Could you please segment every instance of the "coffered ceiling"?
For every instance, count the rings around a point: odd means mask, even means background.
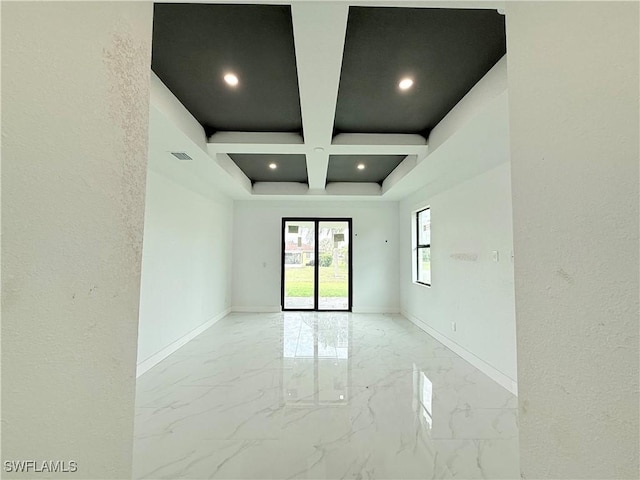
[[[430,131],[488,71],[506,53],[504,17],[493,10],[351,7],[349,11],[334,126],[334,133],[416,133],[427,137]],[[414,82],[409,89],[403,90],[397,86],[404,77]]]
[[[257,182],[263,192],[271,184],[275,193],[279,184],[300,184],[294,192],[321,195],[336,189],[383,194],[381,186],[392,172],[408,171],[427,155],[431,131],[506,53],[504,17],[493,8],[433,8],[365,6],[340,2],[297,2],[273,4],[159,3],[154,8],[152,70],[201,126],[207,139],[204,147],[211,160],[233,173],[228,180],[244,182],[252,190]]]
[[[302,132],[291,8],[286,5],[156,4],[154,10],[152,69],[201,124],[208,135],[221,131],[266,132]],[[238,84],[233,87],[225,83],[224,76],[230,73],[237,76]]]

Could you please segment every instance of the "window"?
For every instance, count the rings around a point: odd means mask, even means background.
[[[417,212],[416,213],[416,282],[430,286],[431,282],[430,253],[430,208],[426,208]]]

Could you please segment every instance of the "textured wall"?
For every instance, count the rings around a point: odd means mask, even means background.
[[[152,3],[3,2],[2,7],[2,221],[2,460],[56,460],[77,462],[76,478],[129,478],[131,465],[137,326],[146,169]],[[29,474],[46,479],[48,474]]]
[[[508,2],[507,17],[508,67],[512,163],[521,466],[524,478],[638,478],[639,432],[638,364],[639,222],[638,198],[639,152],[639,4],[635,2],[544,2],[530,3]]]

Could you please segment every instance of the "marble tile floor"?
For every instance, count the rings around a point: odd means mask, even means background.
[[[519,478],[517,398],[450,350],[399,315],[297,312],[261,314],[230,314],[139,378],[137,385],[134,450],[134,479],[218,478],[237,479],[433,479]]]

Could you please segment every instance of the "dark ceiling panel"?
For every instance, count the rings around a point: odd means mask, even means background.
[[[289,5],[155,4],[154,11],[152,69],[201,124],[209,135],[217,131],[249,131],[302,132],[302,127],[291,13]],[[239,84],[233,89],[224,82],[223,75],[231,71],[239,77]]]
[[[350,7],[334,128],[335,133],[417,133],[426,135],[488,71],[506,52],[504,17],[493,10],[365,7]],[[414,81],[413,87],[405,92],[399,90],[398,83],[402,77],[411,77]]]
[[[385,178],[404,160],[405,156],[401,155],[330,155],[329,160],[327,182],[369,182],[382,183]],[[360,164],[366,165],[362,171],[356,167]]]
[[[305,155],[299,154],[229,154],[230,157],[253,183],[258,182],[291,182],[308,183]],[[275,163],[278,167],[275,169],[269,168],[270,163]]]

